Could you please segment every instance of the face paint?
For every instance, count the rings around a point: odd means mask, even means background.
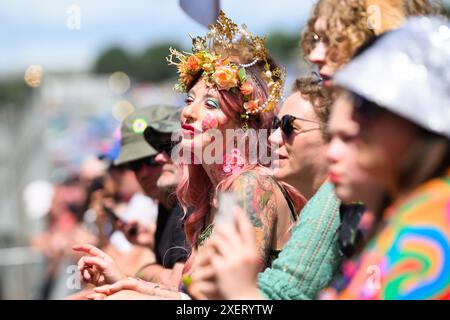
[[[217,129],[219,123],[215,116],[211,115],[212,114],[208,112],[205,117],[202,121],[202,130],[205,131],[209,130],[210,129]]]

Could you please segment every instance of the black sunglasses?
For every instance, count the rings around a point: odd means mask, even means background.
[[[299,117],[296,117],[292,115],[286,114],[281,119],[276,116],[275,116],[273,120],[272,129],[277,130],[281,125],[281,129],[285,136],[289,138],[294,130],[294,128],[293,124],[294,120],[300,120],[313,123],[320,124],[322,123],[316,121],[304,119]],[[314,130],[318,130],[319,128],[308,129],[302,132],[306,132]]]
[[[180,142],[178,141],[173,141],[175,142],[169,141],[163,143],[151,144],[158,153],[162,153],[164,152],[168,154],[170,157],[172,149]]]
[[[143,165],[145,165],[149,167],[157,167],[161,165],[155,160],[155,156],[151,156],[149,157],[143,158],[133,161],[129,162],[124,165],[126,169],[132,170],[132,171],[136,172],[140,171]]]

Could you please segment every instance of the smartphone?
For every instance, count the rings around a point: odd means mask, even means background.
[[[103,210],[111,221],[114,223],[115,223],[121,219],[116,215],[112,209],[105,205],[103,205],[102,208]]]
[[[234,209],[237,204],[236,194],[232,192],[221,191],[218,195],[218,199],[219,205],[215,220],[214,224],[218,225],[229,224],[234,224]]]

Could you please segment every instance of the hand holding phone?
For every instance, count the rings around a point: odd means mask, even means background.
[[[237,205],[237,201],[235,193],[222,191],[218,195],[219,207],[215,219],[215,225],[219,225],[232,224],[234,223],[234,209]]]

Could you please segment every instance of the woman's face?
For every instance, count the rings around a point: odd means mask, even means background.
[[[312,49],[307,58],[310,62],[318,66],[319,72],[324,82],[324,86],[329,86],[332,84],[330,79],[336,71],[336,67],[328,62],[327,57],[328,50],[329,46],[329,40],[326,34],[327,28],[327,20],[326,16],[322,15],[316,21],[314,25],[314,41]]]
[[[182,127],[182,133],[181,148],[184,150],[189,150],[198,157],[201,154],[206,157],[205,148],[217,139],[220,134],[223,139],[222,145],[225,146],[226,138],[225,134],[227,129],[236,129],[236,124],[223,113],[222,107],[219,101],[219,95],[216,89],[207,87],[204,81],[201,78],[191,89],[187,94],[186,103],[182,111],[181,119]],[[225,153],[225,148],[222,149]]]
[[[293,123],[294,130],[288,138],[282,131],[280,127],[269,136],[269,141],[274,148],[274,152],[278,160],[274,160],[274,176],[278,179],[287,182],[298,189],[298,183],[303,178],[313,176],[321,167],[325,168],[326,164],[324,158],[325,143],[320,128],[319,120],[312,107],[309,101],[305,100],[298,91],[287,98],[278,114],[279,120],[285,115],[290,115],[312,121],[294,120]]]
[[[375,197],[375,190],[374,179],[358,165],[357,158],[358,154],[357,145],[359,139],[360,126],[353,118],[353,108],[351,99],[346,94],[340,94],[333,105],[329,123],[329,130],[332,137],[328,147],[326,156],[329,164],[329,176],[330,180],[335,186],[336,195],[345,203],[350,203],[356,201],[362,201],[369,205],[373,197]]]
[[[358,154],[357,159],[359,165],[393,197],[397,197],[401,191],[399,188],[397,178],[414,143],[418,137],[417,127],[410,122],[394,114],[379,108],[380,112],[368,119],[364,119],[359,116],[358,112],[354,113],[354,119],[361,128],[357,145],[357,150]]]

